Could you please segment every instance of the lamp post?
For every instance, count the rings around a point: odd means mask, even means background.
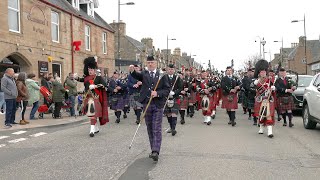
[[[259,42],[260,51],[259,56],[260,54],[260,60],[262,58],[261,47],[262,43],[261,38],[260,36],[255,36],[258,37],[260,41]],[[257,42],[256,39],[255,42]]]
[[[265,46],[266,42],[264,39],[264,36],[261,42],[261,43],[263,47],[263,52],[264,52],[264,46]],[[265,53],[264,53],[263,54],[263,59],[265,59]]]
[[[120,50],[120,6],[123,5],[132,5],[136,4],[134,2],[120,3],[120,0],[118,0],[118,34],[117,32],[118,36],[118,40],[117,38],[118,43],[117,54],[117,59],[119,60],[121,59]]]
[[[280,67],[282,65],[283,61],[283,36],[281,41],[275,41],[273,42],[278,42],[276,43],[281,42],[281,51],[280,49],[281,57],[281,61],[278,62],[280,63],[278,63]]]
[[[307,74],[307,57],[306,53],[307,49],[307,43],[306,30],[305,15],[304,13],[304,17],[303,20],[292,20],[291,23],[294,23],[303,21],[304,23],[304,37],[305,43],[304,48],[305,46],[304,51],[304,56],[305,70],[306,76]]]
[[[177,40],[174,38],[169,39],[167,34],[167,63],[169,63],[169,46],[168,48],[169,45],[168,44],[169,40]]]

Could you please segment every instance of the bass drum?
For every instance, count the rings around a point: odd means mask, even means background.
[[[204,95],[202,99],[201,104],[202,110],[207,111],[209,109],[210,101],[210,99],[206,96],[208,95]]]

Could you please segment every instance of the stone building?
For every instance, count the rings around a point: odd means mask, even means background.
[[[89,56],[98,56],[98,64],[103,73],[111,73],[114,69],[114,30],[93,10],[99,6],[98,0],[90,0],[86,1],[74,0],[2,0],[0,3],[0,10],[1,14],[0,19],[0,70],[2,71],[8,67],[13,67],[16,72],[21,72],[34,73],[39,76],[46,72],[57,73],[63,80],[69,72],[74,72],[82,75],[83,71],[83,59]]]
[[[115,51],[115,65],[117,70],[126,71],[128,70],[128,66],[131,64],[138,64],[143,66],[146,65],[146,60],[148,55],[155,55],[156,52],[153,45],[153,41],[152,38],[144,38],[140,41],[137,40],[127,35],[126,30],[126,23],[125,23],[121,21],[119,22],[114,22],[110,24],[116,32],[115,33],[114,45]],[[119,45],[120,42],[120,47]]]

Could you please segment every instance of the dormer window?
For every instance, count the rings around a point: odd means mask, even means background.
[[[88,3],[88,9],[87,7],[88,14],[89,16],[94,17],[94,4],[92,3]]]
[[[79,0],[72,0],[72,5],[75,9],[79,10],[80,8],[79,4]]]

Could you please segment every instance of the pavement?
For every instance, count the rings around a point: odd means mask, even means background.
[[[186,125],[177,124],[177,133],[174,137],[164,131],[168,128],[167,120],[163,117],[163,139],[159,162],[155,163],[149,158],[150,148],[145,124],[141,125],[132,147],[129,151],[128,147],[137,128],[132,110],[127,119],[122,119],[119,124],[115,123],[115,117],[111,115],[109,123],[101,128],[99,133],[94,138],[89,137],[89,123],[85,122],[66,126],[46,127],[12,131],[2,131],[0,137],[0,179],[103,179],[138,180],[148,179],[161,180],[199,180],[232,179],[239,180],[273,179],[308,180],[320,179],[320,129],[319,125],[315,130],[304,130],[301,117],[295,115],[294,120],[295,126],[291,128],[282,126],[282,122],[276,122],[274,129],[274,138],[268,138],[266,134],[258,135],[258,127],[252,125],[252,121],[247,120],[247,115],[243,114],[241,110],[237,110],[237,126],[233,127],[227,124],[227,114],[219,107],[216,118],[210,126],[204,125],[199,111],[194,118],[186,118]],[[114,114],[110,111],[110,115]]]
[[[59,126],[66,125],[76,123],[81,123],[86,121],[89,119],[85,116],[80,116],[70,117],[69,113],[64,110],[62,110],[62,119],[54,119],[53,120],[51,112],[50,114],[44,114],[44,118],[43,119],[29,120],[30,110],[31,112],[31,107],[27,107],[25,115],[26,120],[27,120],[31,123],[24,125],[17,124],[10,128],[5,128],[4,124],[5,120],[5,114],[0,114],[0,135],[2,131],[22,130],[23,129],[37,128],[44,127]],[[16,113],[16,118],[15,122],[19,123],[21,118],[20,113],[20,109],[18,109]],[[38,117],[38,111],[35,115],[35,117]]]

